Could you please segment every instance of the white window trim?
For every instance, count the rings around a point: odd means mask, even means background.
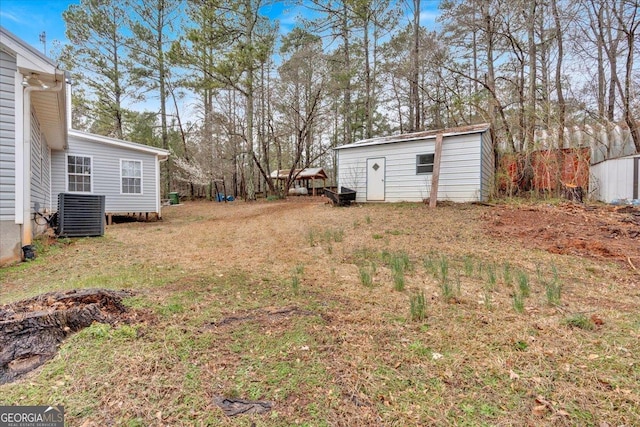
[[[66,192],[70,193],[87,194],[94,194],[94,172],[95,174],[93,163],[93,155],[76,154],[72,153],[67,153],[65,157],[65,188]],[[68,161],[70,156],[79,157],[89,158],[90,160],[91,173],[90,174],[90,181],[91,191],[87,192],[83,191],[69,191],[69,169],[68,167],[69,163]]]
[[[434,171],[426,172],[418,172],[418,167],[421,166],[432,165],[432,169],[435,164],[435,153],[422,153],[416,155],[416,175],[432,175]],[[434,163],[418,163],[419,159],[421,155],[434,155]]]
[[[119,179],[120,194],[126,196],[139,196],[144,194],[144,178],[143,180],[144,174],[144,161],[137,159],[133,159],[121,158],[120,161],[120,181]],[[124,193],[123,190],[122,180],[125,178],[122,173],[123,167],[123,161],[136,162],[140,164],[140,193]],[[138,178],[136,177],[126,177],[129,178]]]

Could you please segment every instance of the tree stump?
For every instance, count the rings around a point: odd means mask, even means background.
[[[0,384],[10,382],[43,364],[54,356],[59,345],[66,336],[96,322],[113,324],[119,320],[126,311],[126,307],[122,303],[122,298],[133,294],[128,291],[115,291],[103,289],[85,289],[59,293],[49,293],[18,302],[0,306]]]
[[[562,183],[562,189],[563,197],[568,200],[583,203],[583,197],[584,195],[583,188],[579,186],[571,184],[566,184]]]

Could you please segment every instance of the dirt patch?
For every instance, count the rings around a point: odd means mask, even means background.
[[[485,224],[489,234],[501,238],[515,238],[527,246],[543,249],[551,253],[584,256],[594,259],[603,259],[612,260],[633,270],[640,268],[640,209],[629,207],[593,206],[574,204],[563,204],[558,206],[542,205],[523,208],[511,206],[499,206],[484,215]]]
[[[294,316],[311,316],[316,314],[307,310],[303,310],[297,307],[283,307],[285,308],[267,309],[260,309],[234,315],[228,316],[217,322],[210,323],[207,327],[212,328],[220,327],[248,321],[252,321],[260,323],[274,323],[283,321]]]
[[[122,304],[122,298],[133,294],[128,291],[115,291],[100,289],[87,289],[58,293],[49,293],[0,307],[0,384],[10,382],[40,366],[55,355],[58,346],[66,336],[90,325],[94,322],[114,324],[126,319],[127,308]]]

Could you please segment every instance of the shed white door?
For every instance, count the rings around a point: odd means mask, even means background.
[[[369,201],[385,201],[385,166],[386,160],[383,156],[379,158],[375,158],[367,159],[367,195],[366,199]]]

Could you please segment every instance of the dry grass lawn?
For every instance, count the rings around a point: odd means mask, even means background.
[[[122,223],[108,227],[105,237],[72,240],[41,248],[37,261],[0,270],[0,305],[48,291],[98,287],[135,290],[136,295],[126,300],[135,322],[118,326],[96,324],[68,338],[52,361],[17,382],[0,386],[0,404],[63,404],[69,426],[369,426],[546,426],[640,426],[640,217],[633,211],[615,212],[610,209],[544,205],[498,206],[450,205],[431,210],[420,204],[374,204],[335,209],[320,198],[301,198],[284,201],[228,204],[192,202],[165,208],[163,221]],[[218,396],[274,402],[268,414],[227,417],[212,401]]]

